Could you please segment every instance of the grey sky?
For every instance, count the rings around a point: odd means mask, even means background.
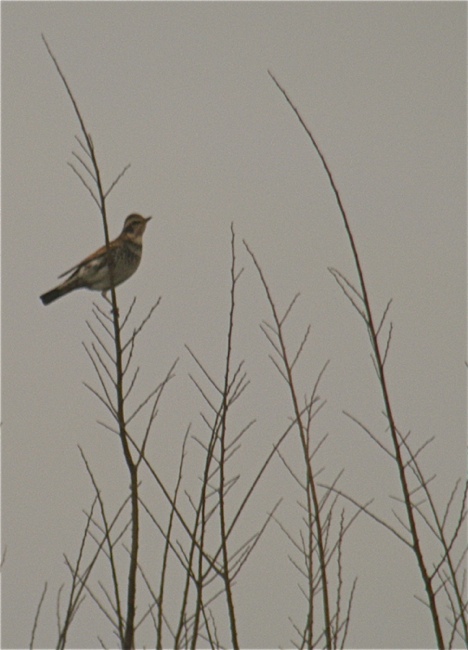
[[[155,430],[152,450],[167,482],[173,481],[183,434],[190,421],[196,435],[203,435],[200,398],[187,376],[196,370],[184,347],[186,342],[218,377],[222,374],[229,300],[230,224],[235,223],[239,267],[246,266],[239,287],[235,355],[245,360],[251,383],[238,414],[240,423],[258,418],[238,462],[248,478],[259,466],[291,416],[287,393],[268,357],[269,349],[257,325],[270,314],[258,279],[241,243],[244,237],[256,253],[281,309],[300,291],[301,295],[289,329],[293,348],[310,322],[311,336],[298,373],[302,393],[310,389],[325,361],[331,360],[319,394],[328,401],[316,423],[318,437],[330,433],[319,460],[328,479],[345,467],[342,485],[358,500],[376,499],[377,509],[389,518],[398,486],[394,467],[341,412],[349,411],[381,434],[385,423],[364,329],[326,268],[334,266],[355,280],[351,256],[334,199],[319,161],[299,124],[266,72],[270,68],[289,93],[324,150],[350,217],[377,313],[392,298],[393,341],[388,366],[390,388],[399,426],[420,441],[437,436],[424,457],[428,477],[436,472],[435,492],[443,505],[456,478],[465,474],[466,410],[466,3],[169,3],[3,2],[2,7],[2,355],[3,359],[2,544],[9,548],[3,575],[2,648],[26,648],[43,581],[50,581],[37,648],[55,644],[55,593],[67,576],[62,553],[74,557],[92,493],[76,444],[80,444],[91,460],[109,504],[117,505],[128,482],[118,444],[95,421],[104,418],[103,408],[81,384],[96,381],[81,342],[90,340],[87,326],[94,294],[81,290],[45,309],[38,296],[53,286],[57,276],[103,243],[102,224],[90,198],[69,167],[79,128],[66,94],[40,37],[44,33],[70,82],[93,138],[107,183],[130,161],[131,168],[112,193],[108,203],[111,235],[116,236],[130,211],[154,216],[145,233],[143,261],[136,275],[117,291],[123,306],[135,295],[140,318],[160,294],[163,301],[141,341],[136,360],[141,364],[140,396],[159,381],[177,356],[181,358]],[[345,562],[347,584],[360,577],[348,643],[352,647],[431,647],[435,644],[428,614],[412,594],[422,595],[422,585],[409,552],[363,517],[349,536]],[[272,525],[239,580],[237,598],[243,647],[289,647],[293,633],[287,616],[298,616],[302,605],[297,576],[286,557],[292,551],[280,530]],[[285,498],[278,516],[292,528],[299,524],[298,495],[279,461],[271,467],[245,523],[246,537],[281,495]],[[98,632],[112,643],[104,618],[90,605],[70,640],[74,647],[93,647]],[[196,477],[198,454],[193,452],[192,474]]]

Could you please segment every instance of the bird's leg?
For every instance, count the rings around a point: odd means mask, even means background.
[[[111,307],[111,313],[113,313],[113,304],[111,300],[107,297],[107,291],[103,291],[101,294],[104,299]],[[119,312],[117,307],[117,316],[119,316]]]

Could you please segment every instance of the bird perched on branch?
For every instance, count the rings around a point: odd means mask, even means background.
[[[71,274],[60,285],[40,296],[43,304],[47,305],[70,292],[80,288],[101,291],[103,294],[111,288],[111,281],[107,248],[103,246],[79,263],[59,276],[59,278]],[[142,255],[142,237],[150,217],[145,218],[138,214],[131,214],[126,219],[121,234],[109,244],[113,276],[114,286],[121,284],[134,274],[140,263]]]

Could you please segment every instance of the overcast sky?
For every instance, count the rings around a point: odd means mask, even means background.
[[[301,292],[288,332],[293,348],[310,322],[311,335],[297,374],[301,394],[309,392],[326,360],[331,360],[319,393],[328,402],[316,422],[316,437],[330,434],[318,461],[328,481],[344,467],[342,486],[359,501],[375,498],[378,511],[389,519],[398,487],[395,467],[342,412],[347,410],[384,437],[385,425],[365,330],[327,269],[335,266],[355,281],[352,259],[336,204],[319,160],[292,112],[266,72],[271,69],[310,125],[331,167],[353,227],[376,313],[392,298],[393,339],[387,368],[391,396],[400,430],[413,432],[415,445],[435,435],[422,460],[441,506],[447,500],[455,480],[465,474],[466,412],[466,3],[316,3],[2,2],[2,423],[2,545],[8,549],[3,574],[2,648],[27,648],[37,603],[46,580],[50,586],[35,647],[56,647],[55,594],[68,577],[62,555],[75,556],[93,493],[76,445],[87,453],[111,510],[118,506],[128,484],[119,444],[95,422],[105,417],[104,408],[82,385],[96,381],[81,342],[88,343],[93,294],[83,289],[45,308],[38,296],[55,285],[56,277],[103,243],[102,225],[94,203],[69,167],[79,129],[73,110],[40,36],[44,33],[73,89],[93,139],[107,184],[130,162],[132,166],[110,196],[108,204],[110,235],[117,236],[129,212],[154,216],[145,233],[143,260],[137,273],[117,291],[123,308],[137,295],[136,320],[162,295],[162,303],[142,336],[134,361],[141,365],[140,397],[163,378],[174,359],[181,359],[166,395],[150,447],[163,476],[172,486],[184,432],[191,421],[194,435],[207,437],[199,413],[205,407],[187,375],[198,371],[183,345],[188,344],[216,377],[222,378],[229,301],[230,223],[235,227],[239,267],[246,267],[238,287],[235,360],[245,359],[251,382],[238,413],[240,423],[256,419],[235,469],[251,477],[287,425],[291,410],[284,384],[268,358],[270,351],[258,325],[269,316],[268,305],[242,239],[256,252],[280,309]],[[348,587],[358,575],[358,587],[348,640],[349,647],[433,647],[435,642],[428,613],[414,597],[424,592],[411,554],[386,532],[361,516],[347,541],[344,569]],[[241,647],[288,647],[294,635],[288,617],[301,618],[303,602],[288,555],[293,551],[278,526],[272,524],[242,573],[236,591]],[[278,515],[294,531],[302,519],[293,483],[279,460],[272,464],[244,525],[247,538],[280,496],[285,497]],[[105,618],[90,604],[77,619],[70,641],[73,647],[94,648],[98,633],[110,647],[113,638]],[[199,453],[193,451],[191,472],[196,476]],[[294,460],[297,440],[288,451]]]

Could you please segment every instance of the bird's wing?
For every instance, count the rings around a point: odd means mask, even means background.
[[[58,278],[61,278],[76,271],[80,268],[88,263],[101,257],[105,253],[107,249],[106,244],[91,254],[76,265],[72,267],[68,270],[59,275]],[[111,250],[117,246],[117,240],[113,240],[115,241],[110,242],[109,246]]]

